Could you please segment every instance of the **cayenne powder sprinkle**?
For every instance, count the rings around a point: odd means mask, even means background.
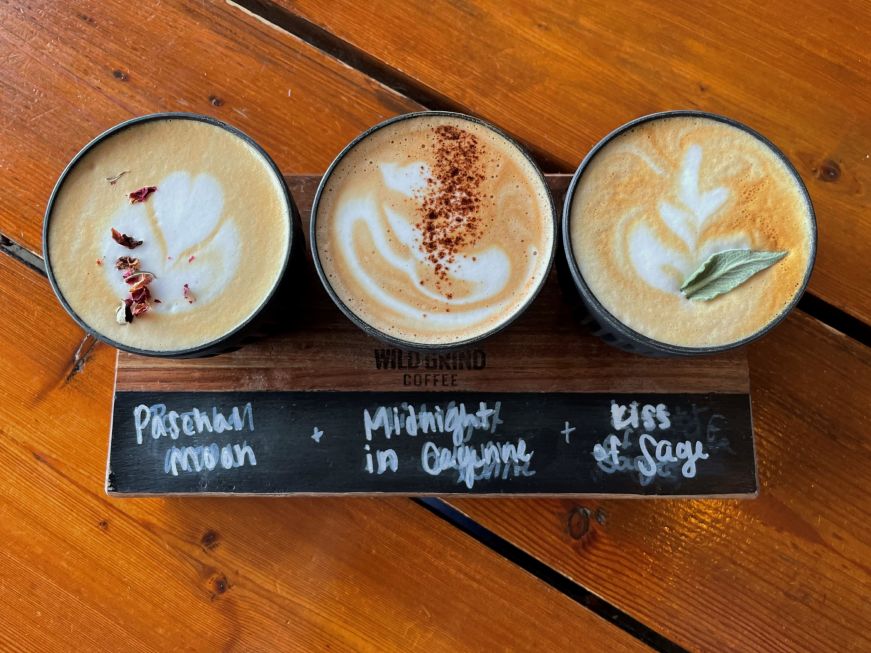
[[[483,155],[485,149],[476,135],[451,125],[441,125],[433,129],[434,135],[433,152],[435,160],[426,187],[418,196],[418,221],[415,226],[422,232],[421,250],[434,268],[437,288],[449,280],[446,264],[454,263],[457,253],[477,242],[481,235],[482,226],[480,216],[483,199],[481,187],[485,179]]]

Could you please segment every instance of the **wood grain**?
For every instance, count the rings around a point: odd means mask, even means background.
[[[0,455],[5,480],[0,486],[0,587],[0,648],[37,651],[86,650],[263,650],[486,650],[509,642],[518,649],[570,650],[580,641],[597,649],[647,650],[633,638],[472,540],[409,500],[301,500],[286,502],[263,500],[110,500],[102,488],[114,352],[98,344],[79,373],[72,375],[68,354],[82,338],[79,329],[63,314],[42,277],[4,256],[0,256],[0,292],[5,308],[0,314],[0,432],[3,442]]]
[[[74,2],[35,1],[24,3],[0,2],[0,169],[6,190],[0,194],[0,231],[34,251],[40,252],[42,216],[54,183],[70,159],[89,140],[116,123],[138,115],[162,111],[189,111],[211,115],[235,125],[261,143],[282,169],[291,172],[321,172],[348,141],[374,123],[419,106],[282,31],[274,29],[224,2],[134,2],[86,0]]]
[[[458,509],[690,650],[741,651],[866,651],[871,649],[869,595],[871,588],[871,531],[867,490],[871,485],[871,449],[867,435],[871,429],[871,351],[798,312],[750,350],[751,378],[760,485],[760,498],[750,501],[687,501],[635,504],[625,501],[583,502],[450,500]]]
[[[182,646],[195,650],[321,650],[331,647],[361,650],[447,650],[489,648],[493,632],[524,648],[540,644],[565,650],[578,640],[634,651],[640,647],[631,638],[479,546],[408,500],[384,501],[111,501],[102,494],[105,455],[115,351],[87,339],[63,313],[42,277],[0,255],[0,393],[0,451],[6,476],[0,494],[3,548],[0,558],[0,647],[18,650],[166,650]],[[318,52],[222,3],[113,2],[0,4],[0,51],[4,101],[0,107],[0,162],[8,191],[0,196],[0,230],[38,250],[41,212],[55,178],[69,157],[91,136],[125,117],[160,110],[195,110],[226,118],[260,140],[286,170],[322,169],[344,143],[368,125],[417,106]]]
[[[486,353],[485,369],[458,371],[456,390],[501,391],[597,392],[748,393],[749,381],[745,351],[741,350],[704,358],[652,359],[617,351],[589,333],[581,324],[578,297],[569,279],[567,291],[561,290],[555,270],[532,306],[505,331],[473,347]],[[277,319],[281,329],[273,336],[253,342],[238,351],[212,358],[181,360],[148,358],[124,353],[119,354],[117,390],[203,390],[404,390],[403,370],[380,370],[375,366],[373,350],[387,347],[358,329],[336,308],[316,276],[308,247],[305,283],[294,283],[298,299]],[[304,231],[307,235],[311,204],[319,178],[293,176],[286,178],[303,217]],[[559,202],[567,186],[568,175],[548,176],[556,198]]]
[[[816,269],[810,287],[814,294],[867,322],[871,322],[871,266],[862,247],[871,228],[871,42],[867,37],[871,19],[868,3],[862,0],[830,4],[808,1],[761,3],[749,0],[720,3],[630,1],[626,2],[511,2],[488,0],[461,2],[418,0],[396,3],[322,2],[315,0],[251,0],[249,4],[280,7],[317,25],[389,70],[391,75],[439,99],[438,104],[472,112],[497,123],[531,145],[555,166],[552,172],[573,170],[587,151],[610,130],[637,116],[666,109],[695,108],[728,115],[757,129],[774,141],[796,165],[811,193],[821,231]],[[271,11],[274,19],[282,21],[281,12]]]
[[[101,493],[114,352],[100,345],[92,349],[29,273],[0,257],[0,392],[0,450],[7,473],[0,495],[0,612],[0,648],[39,650],[146,650],[185,646],[206,649],[324,648],[328,636],[336,648],[406,648],[473,648],[463,636],[494,603],[519,616],[500,643],[537,633],[536,648],[619,648],[624,642],[600,641],[600,620],[590,624],[548,591],[540,608],[541,585],[487,557],[406,501],[107,500]],[[568,171],[609,128],[646,111],[687,106],[724,112],[757,127],[785,149],[808,181],[823,229],[814,292],[866,320],[871,289],[861,245],[868,232],[868,71],[867,10],[863,4],[753,3],[743,0],[701,10],[687,3],[538,6],[403,3],[406,20],[383,2],[375,20],[364,3],[310,15],[366,49],[449,94],[459,103],[551,152],[558,169]],[[868,353],[798,313],[751,350],[764,492],[757,502],[593,503],[592,531],[577,541],[575,502],[466,501],[458,505],[619,606],[693,649],[867,650],[868,596],[867,457]],[[62,166],[89,137],[129,116],[160,110],[195,110],[225,118],[257,138],[289,173],[321,171],[342,145],[370,123],[419,106],[233,7],[218,3],[41,2],[0,4],[0,173],[7,189],[0,197],[0,230],[38,250],[43,205]],[[468,571],[491,568],[496,581]]]

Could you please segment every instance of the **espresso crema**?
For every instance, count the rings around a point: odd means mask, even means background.
[[[553,205],[542,175],[526,155],[512,142],[485,124],[454,115],[422,114],[387,123],[356,143],[340,158],[325,181],[314,212],[316,253],[326,281],[342,304],[360,320],[381,333],[411,344],[450,345],[480,337],[508,322],[533,298],[548,272],[554,245]]]
[[[745,130],[711,118],[691,116],[667,116],[643,122],[611,139],[589,160],[575,188],[570,211],[571,248],[581,276],[594,296],[616,319],[637,332],[659,342],[691,348],[724,346],[751,337],[781,315],[800,291],[812,260],[814,235],[813,214],[799,180],[771,147]],[[714,253],[730,249],[787,252],[785,257],[732,290],[707,302],[685,299],[680,289],[683,281]]]
[[[288,254],[292,218],[282,182],[265,157],[243,138],[219,126],[196,119],[174,117],[148,120],[122,128],[87,150],[61,182],[47,221],[47,254],[57,288],[72,310],[91,330],[119,344],[148,352],[173,352],[193,349],[217,341],[238,328],[259,310],[279,282]],[[145,294],[131,280],[147,281]],[[118,308],[127,300],[127,311]]]

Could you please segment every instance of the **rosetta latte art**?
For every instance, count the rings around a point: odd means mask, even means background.
[[[583,168],[571,198],[569,227],[572,256],[587,287],[604,310],[629,329],[658,342],[690,348],[726,346],[751,337],[783,313],[800,288],[812,259],[813,216],[798,179],[775,150],[750,132],[719,120],[700,116],[668,115],[643,121],[617,133],[601,146]],[[790,253],[733,290],[710,301],[695,301],[681,293],[683,283],[713,255],[729,250]]]
[[[151,307],[156,312],[181,313],[200,308],[219,297],[228,283],[236,273],[239,265],[239,233],[235,221],[224,211],[224,195],[219,180],[206,172],[195,176],[183,171],[176,171],[157,182],[157,191],[144,202],[132,204],[127,202],[111,217],[111,222],[122,233],[132,234],[144,243],[134,251],[144,268],[156,276],[149,291],[162,302]],[[110,262],[131,252],[108,239],[104,257]],[[119,274],[110,263],[104,267],[107,282],[114,288],[119,288]],[[196,305],[184,298],[183,288],[186,283],[196,293]]]
[[[354,231],[359,222],[365,225],[375,245],[376,254],[396,271],[407,278],[407,286],[434,302],[450,307],[452,311],[427,314],[428,322],[433,325],[472,324],[495,316],[508,308],[509,301],[491,302],[504,291],[512,275],[512,264],[507,252],[495,245],[475,252],[457,254],[452,262],[442,262],[449,279],[465,283],[472,290],[463,296],[431,288],[420,273],[430,265],[421,246],[423,235],[411,217],[400,213],[370,196],[346,202],[338,210],[336,217],[337,240],[341,256],[371,299],[402,315],[416,319],[421,317],[421,309],[401,297],[386,290],[368,271],[355,246]],[[402,167],[389,163],[379,166],[383,183],[390,189],[413,200],[425,186],[430,170],[425,163],[416,162]],[[398,254],[388,242],[385,224],[401,246],[404,254]]]
[[[700,171],[703,161],[703,148],[696,143],[687,148],[674,180],[679,205],[661,199],[656,205],[656,219],[644,213],[651,211],[652,207],[634,207],[627,213],[625,230],[616,232],[626,239],[629,258],[635,271],[650,286],[671,294],[680,295],[680,286],[685,278],[712,254],[728,249],[750,248],[750,236],[745,233],[735,233],[726,237],[702,237],[704,229],[716,220],[721,209],[730,198],[730,190],[721,185],[705,191],[700,189]],[[639,152],[638,157],[657,174],[664,177],[667,173],[647,156]],[[663,238],[662,228],[668,229],[677,240]],[[670,246],[666,240],[674,241],[678,246]]]

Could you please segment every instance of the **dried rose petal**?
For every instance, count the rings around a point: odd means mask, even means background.
[[[188,284],[184,284],[183,289],[183,294],[185,299],[191,304],[195,302],[196,298],[191,291]]]
[[[190,263],[194,261],[196,257],[195,255],[191,255],[188,260],[188,263]]]
[[[146,186],[130,193],[129,197],[132,203],[144,202],[150,194],[157,190],[157,186]]]
[[[130,292],[132,293],[137,290],[143,288],[149,284],[155,279],[155,275],[146,271],[138,271],[131,274],[125,278],[125,282],[130,286]]]
[[[116,260],[115,264],[115,268],[119,270],[138,270],[140,266],[140,260],[137,258],[129,256],[121,256]]]
[[[132,302],[129,298],[121,301],[119,306],[116,310],[115,320],[118,324],[125,325],[133,321],[133,314],[131,308]]]
[[[143,302],[147,301],[151,298],[151,294],[147,286],[144,286],[135,290],[131,291],[131,299],[135,302]]]
[[[122,234],[112,227],[111,232],[113,240],[119,244],[130,249],[133,249],[141,245],[144,241],[137,240],[126,234]]]
[[[134,301],[131,307],[131,311],[132,315],[137,317],[143,314],[149,310],[149,305],[145,302],[138,302]]]

